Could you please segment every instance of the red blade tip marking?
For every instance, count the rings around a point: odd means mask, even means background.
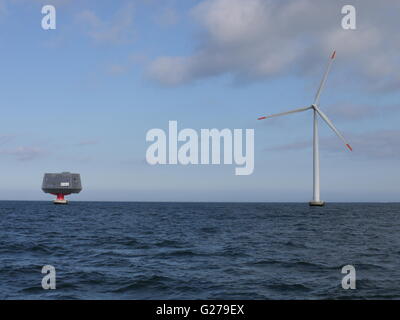
[[[267,118],[264,116],[257,119],[258,120],[262,120]]]
[[[331,59],[334,59],[336,54],[336,51],[334,51],[331,57]]]
[[[353,151],[352,147],[348,144],[345,145],[349,148],[350,151]]]

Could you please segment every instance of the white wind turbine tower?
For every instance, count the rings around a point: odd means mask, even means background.
[[[352,149],[340,132],[336,129],[332,122],[329,119],[319,108],[319,100],[321,92],[324,86],[333,61],[336,55],[336,51],[334,51],[331,56],[325,73],[322,79],[318,90],[316,94],[315,99],[312,105],[308,107],[297,109],[282,113],[264,116],[257,119],[260,120],[304,111],[311,109],[313,110],[314,119],[313,124],[313,200],[309,202],[310,206],[323,206],[324,202],[320,200],[319,157],[318,125],[318,116],[320,116],[326,123],[337,135],[345,144],[350,151],[352,151]]]

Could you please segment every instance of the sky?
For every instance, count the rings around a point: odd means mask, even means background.
[[[329,116],[355,150],[350,153],[326,125],[320,121],[321,199],[327,201],[399,201],[400,117],[400,37],[399,26],[400,2],[391,1],[267,0],[136,0],[129,1],[56,0],[0,0],[0,200],[51,200],[53,196],[42,193],[41,186],[44,173],[69,171],[81,174],[83,190],[80,194],[70,196],[70,200],[133,201],[286,201],[305,202],[312,199],[312,112],[297,113],[286,117],[257,121],[257,117],[311,105],[331,52],[336,49],[337,55],[320,101],[320,108]],[[167,131],[170,120],[178,121],[178,129],[255,129],[255,165],[253,174],[241,177],[234,174],[236,165],[148,165],[145,156],[150,143],[146,141],[146,133],[155,127]],[[42,30],[42,6],[49,4],[56,7],[56,30]],[[342,29],[342,7],[349,4],[356,8],[356,30]]]

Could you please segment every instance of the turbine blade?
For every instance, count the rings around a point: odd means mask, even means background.
[[[314,108],[316,111],[327,124],[336,134],[344,143],[349,150],[352,151],[354,150],[352,148],[343,136],[336,128],[326,115],[318,108],[316,107]]]
[[[302,108],[293,110],[286,112],[275,114],[272,115],[259,117],[257,120],[261,120],[269,118],[281,116],[294,113],[305,111],[313,108],[311,107],[304,107],[306,108]]]
[[[321,93],[326,81],[334,59],[335,59],[336,53],[336,51],[334,51],[331,56],[326,70],[324,75],[322,79],[318,90],[315,97],[314,104],[317,105],[319,104],[319,101]]]

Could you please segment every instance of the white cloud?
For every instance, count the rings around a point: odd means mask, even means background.
[[[134,32],[133,25],[135,9],[133,3],[128,3],[120,8],[109,21],[105,19],[104,20],[97,16],[95,12],[90,10],[86,10],[79,12],[76,16],[77,23],[82,26],[89,37],[95,42],[101,44],[122,44],[131,42],[134,38]]]
[[[147,58],[148,59],[146,55],[140,53],[130,54],[126,59],[120,60],[116,63],[108,64],[105,68],[106,73],[110,75],[116,76],[124,74],[128,72],[136,65],[142,65],[148,62]]]
[[[15,135],[0,135],[0,145],[6,144],[7,143],[12,140],[17,136]]]
[[[108,74],[115,75],[119,75],[127,72],[128,70],[128,69],[125,65],[119,64],[112,64],[108,66],[106,70]]]
[[[7,13],[8,12],[7,10],[6,1],[4,0],[0,0],[0,15],[3,15]]]
[[[375,118],[379,116],[388,117],[392,117],[394,113],[399,112],[400,110],[400,105],[382,105],[378,106],[376,105],[362,104],[358,104],[340,103],[338,104],[332,105],[327,108],[327,112],[330,118],[335,119],[350,121],[364,119]]]
[[[396,160],[400,155],[400,130],[381,130],[377,131],[358,134],[345,132],[344,134],[353,148],[353,152],[352,155],[358,157],[363,157],[369,159],[383,159]],[[328,138],[322,138],[320,142],[320,147],[324,150],[335,153],[340,153],[349,152],[347,150],[340,140],[332,133],[333,136]],[[269,148],[265,151],[290,151],[311,148],[312,146],[312,139],[310,138],[309,140],[299,141]]]
[[[98,141],[96,140],[84,140],[79,142],[75,145],[80,146],[85,146],[98,144]]]
[[[34,147],[28,147],[22,146],[12,149],[8,149],[0,150],[0,154],[15,156],[19,161],[25,161],[32,160],[44,154],[44,152],[42,149]]]
[[[162,25],[163,26],[169,26],[177,24],[179,20],[179,16],[177,11],[174,8],[170,7],[165,7],[167,8],[163,8],[160,13],[156,16],[156,22]]]
[[[393,88],[395,83],[400,83],[398,52],[400,48],[398,29],[398,17],[389,14],[394,11],[400,12],[400,3],[389,1],[387,6],[372,0],[354,0],[353,4],[357,10],[357,30],[343,30],[341,26],[341,8],[348,2],[323,0],[319,1],[304,0],[290,1],[260,0],[205,0],[196,6],[191,13],[202,29],[197,40],[199,44],[191,56],[160,56],[150,63],[148,73],[151,78],[165,85],[180,85],[203,78],[220,75],[231,74],[236,82],[269,77],[288,72],[304,75],[312,73],[323,64],[333,48],[338,49],[338,56],[342,59],[340,65],[344,75],[351,73],[367,80],[378,89]]]
[[[354,134],[349,137],[352,139],[352,146],[356,147],[357,154],[371,158],[373,157],[378,158],[386,158],[396,160],[400,155],[400,130],[383,130],[379,131],[360,134]]]
[[[178,85],[191,80],[195,72],[191,69],[195,64],[193,62],[194,58],[176,57],[161,57],[152,62],[149,71],[149,75],[153,78],[159,81],[163,84],[168,85]]]

